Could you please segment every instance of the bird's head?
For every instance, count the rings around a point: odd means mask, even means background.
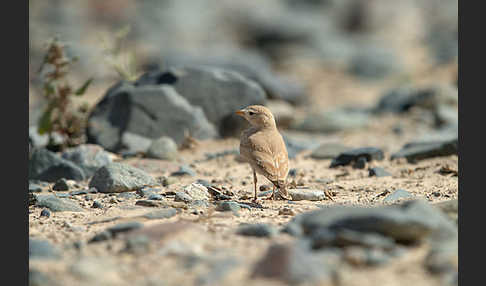
[[[252,126],[257,127],[275,127],[276,125],[275,120],[273,115],[269,109],[263,106],[259,105],[252,105],[243,109],[236,111],[236,113],[246,119]]]

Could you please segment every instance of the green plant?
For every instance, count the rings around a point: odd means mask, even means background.
[[[85,141],[85,134],[86,118],[88,111],[87,106],[82,106],[78,108],[73,107],[72,96],[82,96],[92,82],[93,78],[88,79],[81,87],[75,90],[67,79],[72,64],[77,62],[77,58],[70,58],[66,56],[65,49],[65,44],[59,41],[57,37],[55,37],[48,42],[46,54],[38,72],[40,73],[48,69],[43,76],[43,94],[47,101],[47,105],[39,120],[38,127],[39,134],[49,134],[49,139],[48,148],[58,148],[63,149],[66,147],[79,145]],[[52,135],[55,131],[65,138],[61,146],[55,146]]]
[[[104,57],[105,62],[123,79],[127,81],[132,81],[136,80],[139,74],[136,67],[136,61],[134,53],[125,49],[124,46],[126,38],[132,28],[128,25],[115,32],[114,37],[112,37],[107,34],[101,35],[101,47]]]

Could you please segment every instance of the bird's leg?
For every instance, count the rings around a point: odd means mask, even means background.
[[[255,170],[253,170],[254,182],[254,201],[257,201],[257,176]]]

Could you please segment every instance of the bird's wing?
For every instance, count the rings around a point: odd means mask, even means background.
[[[259,168],[262,174],[270,180],[270,181],[285,180],[288,173],[288,157],[286,148],[282,138],[279,134],[272,133],[268,134],[260,133],[256,133],[241,140],[240,147],[240,154],[252,164]]]

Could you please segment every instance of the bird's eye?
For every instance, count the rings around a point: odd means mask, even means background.
[[[251,116],[255,114],[255,113],[250,111],[249,114]]]

